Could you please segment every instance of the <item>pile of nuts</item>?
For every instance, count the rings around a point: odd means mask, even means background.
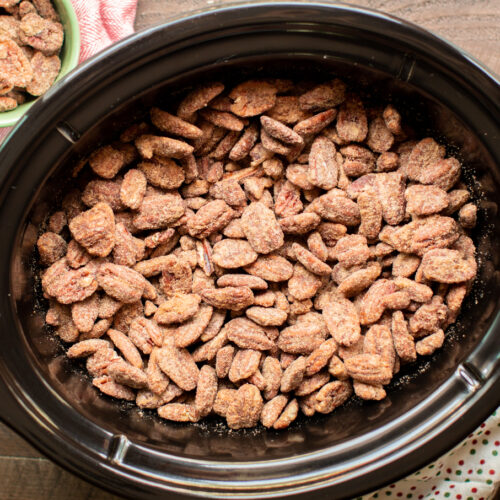
[[[223,416],[232,430],[262,425],[282,430],[295,420],[300,409],[306,416],[329,413],[355,395],[369,401],[386,397],[385,387],[402,365],[431,354],[443,344],[446,327],[455,321],[476,274],[475,245],[466,233],[476,224],[476,208],[465,185],[460,182],[461,164],[431,137],[416,141],[393,105],[370,109],[338,79],[319,84],[278,79],[248,80],[228,90],[219,82],[198,86],[171,110],[151,108],[149,122],[138,123],[125,130],[117,141],[98,148],[80,166],[93,171],[93,180],[65,195],[61,209],[51,214],[37,243],[41,265],[48,267],[42,274],[42,288],[50,304],[45,320],[63,341],[74,344],[66,351],[69,358],[86,358],[86,367],[95,387],[111,397],[133,401],[142,409],[156,409],[160,418],[193,423],[212,414]]]
[[[59,73],[61,65],[59,53],[63,44],[64,36],[63,28],[58,15],[50,0],[0,0],[0,112],[9,111],[24,103],[28,96],[42,96],[52,85]]]

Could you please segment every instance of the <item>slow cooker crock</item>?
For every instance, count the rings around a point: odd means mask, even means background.
[[[133,498],[182,497],[269,498],[296,494],[306,498],[350,498],[409,473],[453,446],[499,405],[499,224],[497,200],[500,193],[499,82],[473,59],[437,37],[409,23],[366,9],[324,3],[276,2],[235,5],[191,14],[135,35],[111,47],[75,70],[32,107],[0,150],[0,293],[0,417],[57,463],[113,492]],[[218,77],[229,83],[250,76],[289,76],[321,80],[332,75],[342,77],[371,103],[391,99],[420,134],[430,134],[441,139],[464,163],[467,180],[480,206],[480,222],[475,234],[479,249],[480,273],[456,326],[451,329],[445,347],[428,360],[404,369],[382,402],[364,404],[355,401],[329,415],[300,420],[286,431],[261,430],[231,432],[217,422],[193,425],[169,423],[126,404],[99,395],[76,364],[67,361],[63,346],[44,328],[44,304],[35,279],[34,243],[45,212],[59,200],[63,189],[74,182],[71,168],[92,148],[113,138],[119,130],[141,116],[153,102],[166,103],[184,86]]]

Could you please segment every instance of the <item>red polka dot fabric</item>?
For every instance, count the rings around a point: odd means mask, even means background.
[[[494,500],[500,498],[500,407],[492,416],[455,448],[439,459],[406,478],[372,493],[358,498],[357,500],[385,499],[391,497],[396,499],[431,500]]]

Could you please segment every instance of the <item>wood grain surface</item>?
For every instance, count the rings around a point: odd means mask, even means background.
[[[500,0],[358,0],[351,3],[377,9],[423,26],[466,50],[498,74],[500,74]],[[117,497],[101,490],[79,479],[55,465],[4,425],[0,423],[0,500],[103,500],[117,500]],[[136,29],[142,29],[162,22],[172,17],[188,11],[228,3],[227,0],[187,0],[180,2],[169,0],[138,0]]]

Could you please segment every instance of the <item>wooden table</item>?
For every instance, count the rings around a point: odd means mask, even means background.
[[[473,55],[500,75],[500,0],[441,0],[437,2],[425,0],[358,0],[354,2],[346,2],[381,10],[418,24],[446,38]],[[85,500],[117,500],[118,497],[105,492],[79,479],[52,463],[0,422],[0,500]],[[140,29],[157,24],[181,12],[227,3],[227,0],[186,0],[182,2],[175,2],[171,0],[138,0],[136,28]]]

